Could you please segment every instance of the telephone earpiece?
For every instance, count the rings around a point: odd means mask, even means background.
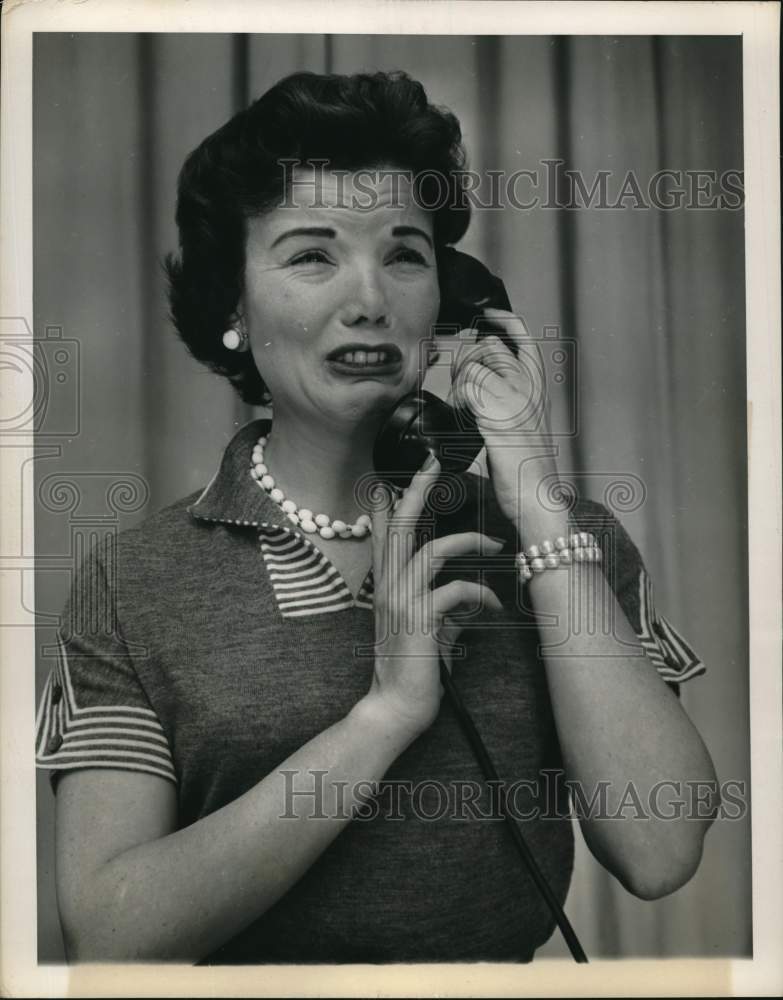
[[[470,466],[483,446],[483,440],[471,413],[464,408],[455,409],[434,394],[422,389],[403,398],[389,415],[376,438],[373,457],[376,472],[387,482],[405,489],[430,453],[436,456],[443,471],[462,472]],[[503,282],[475,258],[451,247],[446,247],[438,252],[437,260],[441,302],[436,328],[441,335],[471,328],[477,331],[477,340],[494,332],[516,354],[515,345],[502,328],[494,324],[482,314],[485,307],[512,310]]]
[[[438,253],[437,258],[441,303],[436,326],[440,328],[454,328],[453,332],[470,328],[476,329],[478,339],[491,333],[498,333],[503,341],[514,351],[514,344],[503,332],[501,328],[495,327],[483,315],[483,308],[488,307],[511,311],[511,305],[504,285],[501,279],[495,275],[479,260],[452,247],[445,247]]]

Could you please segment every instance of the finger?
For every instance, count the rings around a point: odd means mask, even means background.
[[[527,334],[511,338],[514,345],[514,349],[497,334],[491,333],[481,338],[464,356],[456,366],[457,372],[465,361],[474,360],[504,376],[511,375],[515,376],[527,368],[528,359],[533,358],[538,364],[540,360],[540,345]]]
[[[500,337],[494,334],[490,334],[483,337],[453,360],[451,373],[453,381],[457,381],[466,367],[472,363],[477,363],[503,377],[518,377],[521,367],[516,355]]]
[[[515,375],[533,371],[538,374],[543,368],[543,357],[539,343],[531,338],[518,344],[516,353],[512,352],[504,342],[496,335],[489,335],[481,341],[477,348],[485,344],[484,351],[475,350],[468,361],[475,361],[488,368],[504,376]]]
[[[389,491],[389,500],[386,506],[371,511],[371,522],[372,526],[371,537],[373,568],[373,576],[376,587],[380,585],[381,578],[384,571],[385,557],[387,538],[388,522],[391,515],[391,491]]]
[[[417,594],[428,588],[449,558],[476,553],[489,556],[498,554],[505,544],[479,532],[464,532],[439,537],[423,545],[411,560],[408,570],[409,583],[412,593]]]
[[[470,359],[475,361],[501,375],[516,374],[519,370],[520,366],[516,356],[507,344],[497,334],[488,334],[479,340],[474,351],[471,352]]]
[[[400,499],[388,523],[385,556],[385,565],[387,576],[394,581],[398,579],[404,567],[411,559],[415,546],[415,531],[427,494],[437,480],[440,472],[440,464],[436,456],[430,455],[411,481],[406,492]]]
[[[518,350],[525,342],[529,342],[532,339],[524,319],[519,315],[509,311],[490,307],[483,309],[487,318],[503,326],[504,331],[509,335],[516,345]]]
[[[485,307],[484,312],[486,316],[494,321],[502,322],[505,328],[515,331],[529,338],[530,336],[525,320],[522,316],[511,311],[492,307]]]
[[[518,412],[518,403],[513,400],[520,395],[526,400],[525,409],[531,409],[537,413],[547,397],[546,384],[546,372],[539,344],[531,339],[519,351],[516,357],[499,341],[500,347],[508,359],[507,364],[497,365],[498,371],[491,370],[487,365],[487,361],[492,364],[492,358],[480,357],[480,360],[469,362],[461,371],[451,405],[458,405],[464,398],[464,405],[469,406],[477,418],[481,417],[483,408],[482,394],[486,393],[493,399],[511,403],[514,410]],[[501,355],[495,351],[491,357],[498,359]]]
[[[435,633],[436,638],[444,643],[453,645],[464,627],[464,624],[450,614],[447,613],[442,616],[442,620]]]
[[[476,342],[467,342],[456,351],[452,351],[451,360],[451,384],[446,401],[452,406],[462,406],[467,405],[464,400],[460,398],[462,383],[465,377],[465,373],[471,364],[477,363],[480,369],[486,362],[485,366],[487,371],[500,368],[501,363],[497,356],[497,351],[487,344],[488,336]]]
[[[509,388],[501,376],[476,362],[469,362],[461,371],[459,376],[453,385],[449,401],[452,406],[471,412],[476,419],[481,419],[486,411],[494,409],[495,404],[509,394]]]
[[[444,614],[442,624],[436,629],[434,634],[439,648],[439,652],[449,669],[451,668],[451,663],[455,651],[458,647],[457,641],[465,626],[462,622],[452,620],[450,614]]]
[[[452,382],[453,382],[457,372],[462,363],[470,356],[471,352],[477,343],[477,331],[472,328],[464,328],[456,335],[456,347],[451,344],[451,360],[450,371]]]
[[[486,366],[479,360],[470,360],[461,367],[456,381],[458,386],[467,386],[484,389],[497,398],[502,396],[508,391],[502,375]]]
[[[447,613],[461,607],[467,609],[474,609],[478,607],[484,610],[503,611],[502,603],[495,593],[486,585],[464,580],[455,580],[436,589],[431,596],[433,614],[438,620]]]

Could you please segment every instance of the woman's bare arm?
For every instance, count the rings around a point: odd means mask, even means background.
[[[370,696],[361,700],[347,716],[305,744],[274,771],[238,799],[184,829],[176,830],[176,790],[166,779],[129,771],[93,769],[66,771],[59,783],[56,806],[58,903],[69,958],[84,961],[161,960],[198,961],[238,933],[278,900],[306,871],[346,825],[357,799],[352,793],[360,782],[377,782],[414,735],[389,721],[389,714]],[[323,781],[323,810],[331,819],[308,819],[314,811],[313,797],[285,795],[293,787],[301,790],[315,788],[311,770],[329,769]],[[340,782],[346,782],[342,807],[334,788]]]
[[[720,799],[713,762],[696,728],[651,661],[643,653],[636,636],[596,563],[573,563],[569,573],[547,572],[531,582],[530,593],[535,611],[556,616],[557,624],[546,629],[542,650],[566,775],[581,792],[580,825],[591,853],[636,896],[655,900],[679,888],[691,878],[700,863],[704,837],[718,810]],[[612,634],[604,634],[597,624],[613,622]]]

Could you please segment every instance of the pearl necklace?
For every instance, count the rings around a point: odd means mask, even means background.
[[[318,532],[322,538],[327,539],[338,537],[342,539],[361,538],[371,533],[372,528],[371,517],[367,514],[362,514],[353,525],[337,519],[333,520],[324,513],[315,514],[307,508],[298,508],[294,502],[286,498],[283,492],[275,485],[275,481],[264,462],[264,447],[267,443],[267,437],[261,436],[254,447],[252,457],[251,476],[283,510],[292,523],[299,526],[306,533]]]

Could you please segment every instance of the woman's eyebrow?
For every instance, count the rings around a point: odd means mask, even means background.
[[[275,247],[284,240],[298,236],[311,236],[329,238],[336,238],[336,231],[330,227],[298,227],[280,234],[272,243],[270,249]],[[432,250],[434,245],[426,232],[415,226],[405,225],[393,227],[392,237],[418,236],[424,239]]]
[[[313,236],[331,238],[336,238],[336,231],[330,227],[299,227],[285,232],[278,236],[271,245],[270,250],[286,239],[301,235],[306,236]]]
[[[396,237],[409,236],[420,236],[425,240],[431,249],[433,249],[433,245],[432,241],[426,232],[417,227],[408,225],[404,226],[397,226],[392,231],[392,235]]]

